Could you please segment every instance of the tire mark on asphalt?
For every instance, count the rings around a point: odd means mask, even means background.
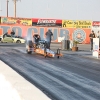
[[[71,100],[73,96],[74,98],[75,96],[76,100],[77,100],[78,97],[76,96],[75,95],[73,92],[77,93],[81,95],[82,95],[81,92],[76,89],[74,90],[72,86],[70,86],[64,82],[60,79],[58,79],[58,78],[54,76],[50,73],[44,72],[44,69],[41,69],[41,63],[42,63],[44,67],[42,68],[47,68],[49,71],[54,71],[52,72],[54,75],[54,72],[56,71],[59,73],[55,73],[56,75],[57,74],[61,73],[62,69],[58,70],[57,70],[58,68],[57,67],[52,65],[44,62],[45,60],[41,62],[42,61],[38,60],[32,56],[26,55],[19,53],[20,54],[12,53],[8,52],[10,53],[8,53],[2,56],[5,56],[3,57],[4,59],[7,58],[7,62],[10,63],[8,62],[12,60],[13,62],[14,60],[13,64],[17,69],[18,67],[18,70],[22,71],[20,72],[28,75],[33,75],[31,76],[30,76],[33,81],[33,79],[37,80],[37,76],[40,80],[41,78],[43,83],[45,83],[46,80],[45,79],[49,78],[47,82],[49,85],[50,83],[48,82],[53,82],[53,86],[54,85],[58,84],[58,87],[56,91],[53,92],[55,92],[60,90],[60,89],[62,85],[62,89],[67,86],[67,88],[68,90],[64,90],[66,93],[64,93],[65,97],[69,98],[68,99],[69,100]],[[87,96],[84,94],[86,96],[87,100],[96,100],[92,98],[92,99],[91,98],[91,96]],[[59,93],[57,94],[60,96],[63,96],[63,94]],[[37,62],[38,65],[37,66],[33,64]],[[63,72],[62,71],[62,75],[64,73],[64,74],[69,72]],[[69,77],[72,78],[74,76],[75,76],[75,74],[71,76]],[[79,77],[79,74],[77,77],[81,79],[83,77]],[[69,94],[65,94],[69,92],[67,91],[69,90],[70,91]],[[60,97],[61,99],[59,100],[67,100],[65,99],[63,99]],[[15,55],[15,57],[12,57],[12,55]],[[28,71],[28,73],[24,73],[27,71]],[[52,86],[52,88],[51,87],[49,87],[54,90]],[[30,58],[34,58],[31,60],[30,59]],[[29,67],[24,67],[24,66],[28,66]],[[71,72],[68,74],[72,74]],[[74,81],[73,79],[70,81]],[[41,84],[41,82],[39,79],[38,82],[39,80]],[[27,58],[24,57],[28,56],[27,57]],[[54,70],[54,67],[56,69]],[[49,69],[52,68],[53,68],[53,69]],[[34,71],[34,76],[33,74]],[[60,86],[59,84],[60,82]],[[82,100],[82,98],[80,99]],[[56,99],[58,100],[60,99]],[[22,60],[23,59],[25,60]],[[76,78],[75,79],[76,81]]]

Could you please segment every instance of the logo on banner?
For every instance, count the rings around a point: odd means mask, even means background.
[[[43,19],[39,19],[37,23],[37,24],[46,23],[56,23],[56,20]]]
[[[92,25],[95,26],[100,26],[100,21],[93,21]]]
[[[78,29],[74,31],[73,35],[73,39],[81,43],[85,40],[86,36],[86,32],[85,34],[84,30],[80,29]]]

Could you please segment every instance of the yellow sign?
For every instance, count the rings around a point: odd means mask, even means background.
[[[92,21],[88,21],[78,20],[63,20],[62,23],[62,27],[71,28],[91,28],[92,24]]]
[[[74,28],[74,25],[73,20],[62,20],[62,27],[70,28]]]
[[[92,24],[92,21],[89,21],[77,20],[78,21],[74,21],[74,26],[77,28],[91,28]]]
[[[32,24],[32,19],[26,18],[20,18],[8,17],[2,17],[1,19],[1,23],[4,24],[15,24],[22,25],[31,26]]]

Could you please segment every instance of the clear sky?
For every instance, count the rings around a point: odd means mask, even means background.
[[[17,17],[34,18],[54,18],[59,19],[76,20],[89,20],[100,21],[100,0],[21,0],[21,1],[19,0],[17,3],[17,14],[16,12]],[[7,12],[6,7],[6,0],[0,0],[0,10],[3,10],[1,11],[0,12],[0,16],[5,16],[7,15],[6,10]],[[12,17],[14,16],[14,4],[13,0],[9,0],[9,16]]]

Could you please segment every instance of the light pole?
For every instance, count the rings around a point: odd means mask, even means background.
[[[13,0],[14,1],[14,17],[16,17],[16,2],[19,1],[19,0]],[[22,1],[20,0],[20,1]]]
[[[47,4],[47,18],[48,18],[49,6],[49,4]]]
[[[14,0],[14,17],[16,17],[16,1],[18,0]]]
[[[9,0],[7,0],[7,18],[8,16],[8,4]]]

